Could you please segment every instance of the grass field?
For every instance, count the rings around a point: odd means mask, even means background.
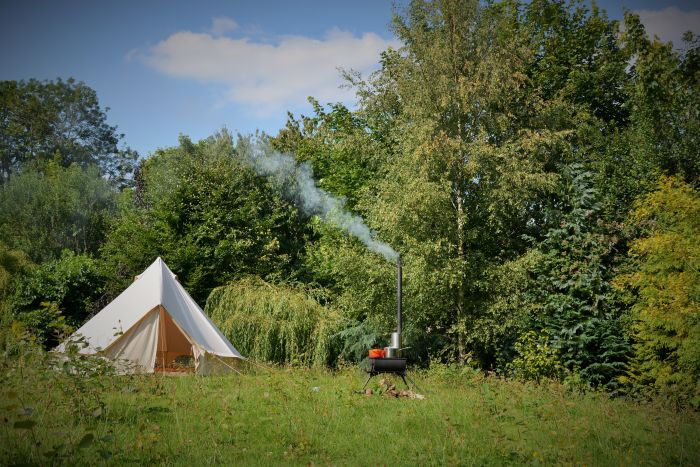
[[[192,376],[106,377],[101,389],[87,389],[75,381],[61,382],[39,375],[30,386],[16,391],[6,384],[2,403],[4,415],[0,464],[79,464],[268,465],[272,464],[323,465],[481,465],[529,464],[600,465],[697,465],[700,454],[700,418],[697,413],[678,413],[653,405],[642,405],[597,394],[571,394],[558,384],[536,385],[484,377],[478,374],[461,375],[414,373],[425,400],[356,394],[363,382],[363,374],[354,368],[335,373],[297,369],[273,369],[248,374],[205,378]],[[91,396],[100,396],[105,408],[92,410]],[[72,399],[71,385],[88,396]],[[19,381],[14,373],[6,378],[7,382]]]

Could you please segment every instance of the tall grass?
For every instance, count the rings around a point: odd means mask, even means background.
[[[42,351],[18,325],[0,326],[0,465],[359,465],[696,465],[700,455],[700,413],[690,411],[677,412],[656,404],[646,405],[593,392],[571,392],[558,383],[525,383],[488,376],[467,367],[436,366],[412,375],[426,392],[424,400],[358,394],[364,375],[353,366],[337,370],[279,367],[268,369],[257,367],[245,373],[218,377],[116,376],[102,359],[70,353],[61,357]],[[377,377],[369,387],[379,390]]]
[[[519,383],[473,373],[438,372],[413,374],[427,395],[425,401],[355,393],[362,383],[362,374],[351,368],[335,372],[320,369],[280,368],[241,375],[205,378],[193,376],[169,377],[159,376],[127,378],[103,388],[104,411],[100,415],[76,418],[62,401],[66,396],[40,379],[26,382],[36,387],[22,397],[25,405],[34,409],[30,416],[7,408],[9,400],[0,402],[6,420],[0,431],[0,464],[92,465],[103,463],[110,465],[425,465],[696,465],[700,452],[700,420],[696,412],[674,412],[656,405],[641,405],[596,393],[572,394],[558,384]],[[25,388],[12,386],[1,389],[5,395],[11,390],[20,395]],[[25,428],[18,421],[34,421],[32,428]]]
[[[340,314],[335,310],[321,305],[315,300],[312,291],[301,286],[275,285],[256,278],[249,278],[214,289],[207,300],[205,311],[214,322],[244,356],[269,362],[318,367],[333,365],[340,350],[337,335],[340,329]]]

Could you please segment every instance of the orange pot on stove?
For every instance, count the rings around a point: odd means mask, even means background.
[[[369,358],[383,358],[385,357],[385,353],[384,349],[370,349],[369,352]]]

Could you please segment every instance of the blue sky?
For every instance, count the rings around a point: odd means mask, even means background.
[[[49,79],[73,77],[96,89],[102,106],[110,107],[107,120],[125,134],[124,142],[145,156],[159,147],[175,145],[181,132],[196,140],[207,136],[224,126],[235,132],[250,133],[258,129],[274,134],[285,124],[286,112],[309,113],[306,97],[312,94],[323,103],[333,101],[353,102],[351,92],[337,88],[341,81],[336,67],[353,68],[366,73],[376,68],[379,51],[396,44],[388,28],[393,5],[390,0],[318,1],[180,1],[176,0],[106,1],[77,1],[3,0],[0,9],[0,79]],[[666,40],[677,40],[687,28],[700,33],[700,0],[608,0],[597,2],[613,18],[621,18],[623,7],[639,12],[648,29]]]

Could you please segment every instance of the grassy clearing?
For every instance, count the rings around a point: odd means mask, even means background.
[[[539,386],[478,376],[464,377],[414,375],[428,397],[424,400],[357,395],[363,376],[358,370],[334,372],[293,369],[278,369],[250,374],[221,377],[105,377],[107,381],[100,390],[106,408],[77,417],[73,402],[65,405],[67,394],[56,387],[41,387],[41,378],[21,394],[5,386],[2,403],[4,419],[0,437],[0,463],[75,464],[191,464],[265,465],[276,464],[395,465],[457,464],[493,465],[532,463],[590,465],[693,465],[700,456],[700,418],[697,413],[675,413],[656,406],[641,405],[596,394],[573,395],[558,385]],[[30,427],[14,427],[23,420],[37,423]]]

